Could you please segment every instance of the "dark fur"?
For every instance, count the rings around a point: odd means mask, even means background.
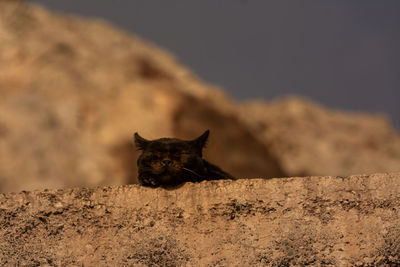
[[[186,182],[199,182],[205,180],[236,179],[218,167],[208,162],[202,158],[202,151],[208,139],[209,131],[207,130],[198,138],[189,141],[172,138],[163,138],[155,140],[147,140],[135,133],[134,138],[136,147],[144,152],[139,157],[137,162],[138,168],[138,178],[141,185],[153,187],[164,186],[177,186]]]

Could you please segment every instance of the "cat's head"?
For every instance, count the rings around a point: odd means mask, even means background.
[[[138,166],[139,180],[142,185],[155,186],[173,186],[178,185],[186,181],[192,181],[201,180],[205,173],[202,157],[202,151],[206,144],[210,130],[206,130],[202,135],[195,139],[191,140],[182,140],[174,138],[164,138],[153,140],[146,140],[137,133],[134,134],[135,146],[143,152],[139,157],[137,162]]]

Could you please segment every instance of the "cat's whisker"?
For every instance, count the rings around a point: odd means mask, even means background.
[[[201,178],[202,178],[204,177],[191,170],[184,167],[180,167],[180,168],[189,172]]]
[[[162,138],[154,140],[147,140],[141,137],[136,132],[134,136],[136,147],[143,152],[137,160],[138,170],[138,178],[140,183],[145,186],[155,187],[162,186],[176,185],[188,182],[200,182],[206,180],[236,179],[216,166],[203,159],[201,152],[203,150],[209,134],[208,129],[199,137],[193,140],[182,140],[174,138]],[[189,168],[183,167],[188,166]]]

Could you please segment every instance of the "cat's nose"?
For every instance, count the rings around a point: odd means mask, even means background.
[[[172,163],[172,161],[168,159],[164,159],[163,161],[162,159],[162,164],[165,166],[170,166]]]

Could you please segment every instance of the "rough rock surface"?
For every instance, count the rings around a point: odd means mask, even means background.
[[[132,134],[137,131],[148,139],[164,137],[194,138],[207,129],[211,130],[210,141],[204,157],[237,177],[274,177],[320,175],[342,175],[394,171],[400,171],[400,136],[385,119],[368,115],[356,116],[329,110],[311,103],[299,100],[238,106],[217,88],[203,82],[165,51],[133,35],[119,30],[103,21],[56,14],[39,7],[23,4],[19,1],[0,1],[0,192],[81,186],[118,185],[136,182],[136,164],[137,154],[131,143]]]
[[[323,266],[396,266],[400,265],[400,172],[386,174],[360,175],[345,177],[315,177],[202,182],[197,184],[188,183],[176,190],[150,189],[136,185],[107,187],[92,189],[70,189],[0,194],[0,265],[5,266],[130,266],[280,266],[304,265]]]

